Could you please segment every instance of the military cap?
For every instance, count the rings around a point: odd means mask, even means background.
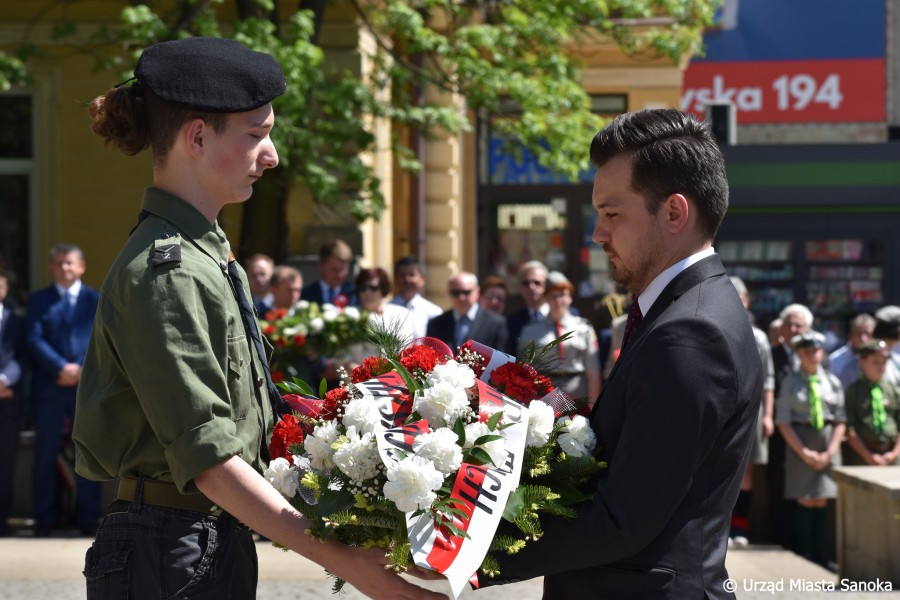
[[[820,348],[824,348],[826,340],[824,335],[816,331],[811,330],[794,336],[790,341],[794,349],[798,349],[810,347]]]
[[[881,339],[900,339],[900,307],[893,305],[889,305],[881,308],[875,313],[876,324],[873,333],[873,337]]]
[[[276,60],[269,54],[254,51],[233,40],[207,37],[192,37],[159,43],[146,48],[139,59],[135,71],[135,77],[139,84],[173,105],[202,112],[215,113],[233,113],[250,111],[266,104],[284,92],[286,88],[284,73]]]
[[[889,351],[888,345],[882,340],[875,339],[877,340],[871,340],[861,345],[857,350],[857,354],[861,357],[865,357],[877,353],[888,355]]]

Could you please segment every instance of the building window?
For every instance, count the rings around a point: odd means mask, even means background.
[[[0,95],[0,266],[6,272],[10,285],[9,297],[17,303],[23,303],[30,288],[29,272],[30,258],[30,199],[32,186],[33,160],[32,97],[23,95]]]

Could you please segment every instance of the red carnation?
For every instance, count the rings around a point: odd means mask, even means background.
[[[283,381],[284,379],[284,374],[282,371],[276,370],[272,370],[271,373],[271,377],[274,383],[278,383]]]
[[[430,373],[439,364],[443,364],[447,361],[447,357],[431,347],[422,345],[415,345],[405,349],[400,353],[399,360],[402,365],[411,373],[415,373],[416,369],[420,369],[426,373]]]
[[[344,294],[338,294],[333,300],[333,305],[340,309],[346,308],[349,304],[349,298]]]
[[[299,334],[294,336],[292,341],[293,345],[297,346],[301,346],[305,344],[306,341],[306,337],[302,335]]]
[[[538,397],[538,386],[535,380],[538,375],[535,369],[531,365],[512,362],[500,366],[493,370],[490,377],[491,384],[497,389],[511,398],[515,399],[527,406],[530,402]]]
[[[269,335],[273,335],[271,334],[275,333],[276,329],[273,325],[269,324],[263,329],[263,334],[268,336]]]
[[[476,379],[480,379],[485,370],[484,358],[480,353],[474,350],[472,340],[468,340],[460,346],[456,356],[457,361],[470,367],[475,374]]]
[[[265,321],[271,321],[280,319],[286,316],[287,312],[285,309],[275,308],[268,311],[265,316]]]
[[[280,457],[292,462],[291,453],[289,449],[292,444],[302,444],[304,439],[304,433],[297,418],[291,414],[287,414],[275,425],[269,447],[270,456],[272,460]]]
[[[538,373],[535,377],[535,381],[537,388],[537,399],[542,398],[548,394],[555,389],[550,379],[543,375]]]
[[[361,365],[353,370],[350,376],[352,383],[359,383],[373,378],[388,372],[392,370],[392,366],[385,358],[374,356],[370,356],[365,359]]]
[[[346,388],[340,387],[331,390],[327,392],[321,407],[321,411],[318,417],[324,420],[331,420],[336,418],[338,408],[344,404],[349,398],[349,394]]]

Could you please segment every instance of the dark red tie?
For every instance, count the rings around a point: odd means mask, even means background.
[[[634,332],[640,324],[643,318],[637,297],[633,297],[630,309],[629,309],[622,341],[622,349],[623,351]]]

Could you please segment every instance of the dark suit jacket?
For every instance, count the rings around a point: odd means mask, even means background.
[[[489,310],[479,308],[470,329],[468,338],[504,352],[508,345],[508,332],[505,318]],[[455,338],[455,322],[452,308],[428,321],[426,332],[426,336],[443,340],[454,352],[457,346]]]
[[[748,459],[762,388],[762,370],[750,324],[718,256],[710,256],[680,273],[662,292],[623,351],[597,403],[591,422],[602,456],[610,465],[598,478],[592,502],[580,505],[576,519],[544,519],[545,536],[513,556],[500,555],[500,583],[545,575],[544,599],[715,599],[735,597],[722,589],[727,573],[724,564],[731,513]],[[480,574],[482,584],[494,583]]]
[[[301,299],[318,304],[323,304],[323,297],[319,279],[304,286],[301,291]],[[350,283],[344,282],[341,287],[341,293],[348,297],[349,306],[358,306],[358,300],[354,286]]]
[[[11,378],[13,363],[17,364],[20,371],[24,372],[26,368],[24,352],[24,320],[12,310],[11,306],[5,304],[2,317],[0,321],[0,373],[4,374]]]
[[[32,397],[49,399],[74,396],[76,387],[59,387],[56,382],[59,372],[67,363],[83,364],[99,300],[99,293],[94,289],[82,284],[70,321],[65,320],[63,299],[53,285],[33,293],[29,297],[26,318],[26,346],[32,360],[33,373],[31,387]]]
[[[527,306],[510,314],[506,317],[509,339],[507,347],[505,351],[513,356],[517,355],[518,342],[521,332],[525,325],[530,322],[530,317]]]

